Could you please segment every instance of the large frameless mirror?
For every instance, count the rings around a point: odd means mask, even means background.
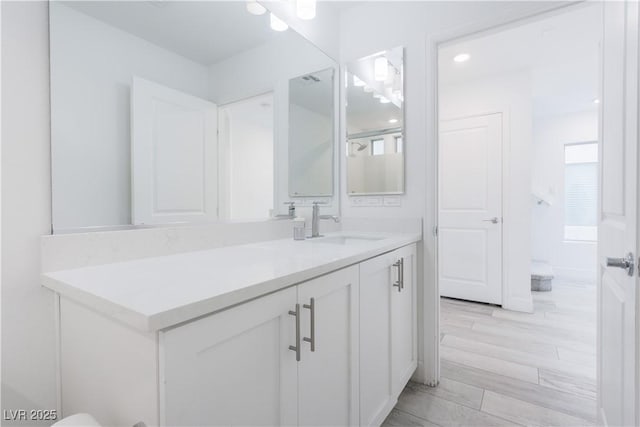
[[[403,47],[393,49],[376,53],[347,64],[346,81],[346,111],[347,145],[346,149],[347,161],[347,190],[349,195],[386,194],[404,194],[404,155],[405,149],[404,126]]]
[[[330,196],[334,193],[335,85],[336,62],[281,21],[271,21],[269,12],[256,3],[232,1],[194,2],[172,1],[54,1],[50,5],[53,226],[56,233],[98,227],[116,227],[216,221],[262,219],[285,213],[289,195]]]

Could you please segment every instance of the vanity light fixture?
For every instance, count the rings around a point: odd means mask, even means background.
[[[255,1],[248,1],[246,5],[246,8],[248,12],[254,15],[263,15],[267,11],[265,7]]]
[[[388,61],[386,57],[377,57],[374,62],[374,73],[376,81],[385,81],[388,76]]]
[[[391,101],[387,98],[383,96],[381,98],[380,96],[379,102],[383,104],[390,103]]]
[[[285,31],[288,29],[288,25],[283,21],[272,13],[270,15],[270,25],[272,30],[280,32]]]
[[[316,0],[296,0],[296,13],[298,18],[305,20],[309,20],[313,19],[316,15]]]
[[[460,63],[468,61],[470,58],[470,54],[466,53],[460,53],[453,57],[454,62]]]
[[[357,76],[355,75],[353,75],[353,85],[356,87],[362,87],[366,86],[366,83]]]

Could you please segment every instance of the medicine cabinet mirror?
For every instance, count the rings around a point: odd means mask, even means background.
[[[108,1],[51,1],[50,7],[53,228],[56,233],[101,227],[118,228],[213,221],[264,219],[288,212],[284,204],[292,196],[327,196],[333,203],[336,116],[334,75],[337,69],[336,62],[279,20],[274,27],[266,8],[247,8],[247,2],[229,1],[192,2],[157,0],[128,2]]]
[[[349,195],[386,194],[404,194],[405,177],[404,166],[405,139],[404,134],[404,83],[403,76],[404,68],[403,47],[397,48],[373,54],[347,64],[346,81],[346,117],[347,139],[346,143],[347,167],[347,190]]]

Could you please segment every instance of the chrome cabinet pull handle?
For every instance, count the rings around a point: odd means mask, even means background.
[[[310,343],[310,347],[312,352],[316,351],[315,350],[315,298],[311,297],[310,300],[310,304],[303,304],[303,308],[310,309],[310,337],[303,337],[303,341]]]
[[[397,287],[398,288],[398,292],[401,292],[402,288],[402,257],[400,260],[396,261],[393,265],[393,267],[398,267],[397,280],[393,285],[393,287]]]
[[[296,304],[295,311],[289,311],[288,314],[294,316],[295,316],[296,328],[296,346],[290,345],[288,350],[295,351],[296,355],[296,361],[300,362],[300,315],[299,317],[300,309],[300,304]]]
[[[399,282],[400,280],[400,289],[403,290],[404,288],[404,259],[403,256],[400,260],[400,266],[399,271],[400,277]]]

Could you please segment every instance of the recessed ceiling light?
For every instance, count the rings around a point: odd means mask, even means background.
[[[461,53],[455,56],[454,56],[453,60],[458,63],[460,63],[468,61],[470,58],[470,54],[466,53]]]
[[[591,101],[595,104],[599,104],[600,102],[601,101],[597,98],[596,98]]]
[[[272,30],[280,32],[285,31],[289,28],[287,24],[272,13],[270,15],[270,25]]]
[[[262,15],[266,12],[266,8],[260,4],[255,1],[248,1],[246,5],[246,8],[248,12],[254,15]]]
[[[296,0],[296,13],[299,19],[308,20],[313,19],[316,15],[316,0]]]
[[[388,122],[392,124],[397,123],[398,121],[398,119],[389,119]]]

